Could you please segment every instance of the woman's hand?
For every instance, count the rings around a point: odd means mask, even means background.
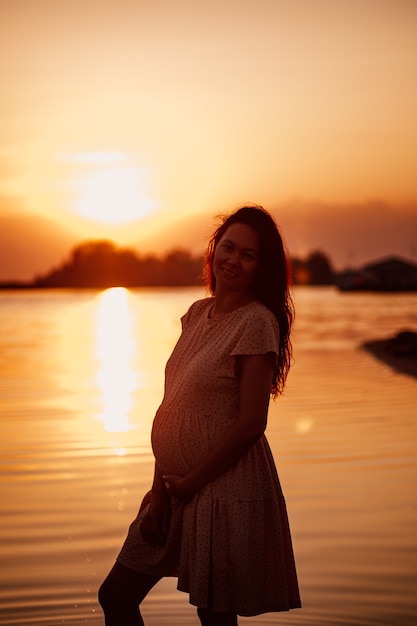
[[[168,534],[171,516],[171,501],[168,492],[166,490],[156,493],[152,492],[151,499],[148,510],[141,523],[140,527],[140,531],[144,541],[153,547],[164,545]]]
[[[175,474],[171,474],[169,475],[163,475],[163,479],[167,490],[172,496],[180,501],[185,504],[191,500],[196,490],[192,488],[187,480],[187,478],[183,476]]]
[[[235,420],[220,439],[215,443],[204,459],[184,476],[173,474],[159,476],[161,480],[171,495],[186,504],[197,491],[221,476],[237,463],[242,457],[259,439],[263,434],[266,426],[271,386],[273,378],[274,370],[270,355],[266,354],[259,355],[246,355],[240,358],[241,367],[240,382],[240,402],[239,419]]]

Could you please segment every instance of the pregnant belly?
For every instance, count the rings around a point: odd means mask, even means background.
[[[155,457],[162,473],[185,475],[203,460],[219,439],[221,439],[234,420],[210,416],[194,415],[160,408],[155,416],[152,432],[152,445]],[[244,454],[239,462],[218,478],[207,486],[211,496],[220,499],[243,501],[275,498],[282,495],[278,477],[270,449],[264,435]]]
[[[161,471],[166,474],[173,473],[184,475],[194,468],[205,457],[216,442],[224,433],[230,425],[230,421],[223,423],[214,423],[213,418],[209,416],[193,415],[182,412],[160,408],[154,419],[151,438],[153,451]]]

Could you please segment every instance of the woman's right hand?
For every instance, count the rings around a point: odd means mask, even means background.
[[[171,499],[167,491],[164,489],[157,492],[152,491],[150,503],[147,511],[142,520],[140,527],[140,531],[144,541],[153,547],[164,545],[168,534],[171,516]]]

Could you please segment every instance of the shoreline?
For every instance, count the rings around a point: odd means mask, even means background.
[[[405,329],[388,338],[367,341],[361,344],[361,348],[366,350],[379,360],[383,362],[399,373],[402,373],[417,379],[417,332]]]

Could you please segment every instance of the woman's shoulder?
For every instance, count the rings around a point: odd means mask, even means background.
[[[255,300],[235,311],[235,314],[230,321],[231,326],[233,326],[233,330],[236,334],[263,335],[269,335],[279,338],[279,327],[277,319],[273,312],[264,304],[260,300]]]
[[[232,355],[242,355],[272,353],[278,354],[280,337],[278,322],[273,312],[265,305],[258,301],[253,301],[241,309],[237,320],[233,328],[234,337],[236,338],[236,344],[233,349]]]
[[[242,311],[242,325],[247,333],[274,337],[275,340],[279,340],[280,334],[279,323],[274,313],[264,304],[260,300],[255,300],[247,306],[245,311]]]
[[[258,300],[254,300],[245,307],[242,308],[242,318],[250,321],[254,320],[258,320],[262,322],[267,322],[275,326],[278,324],[275,314],[264,304]]]
[[[213,302],[213,297],[208,297],[196,301],[191,305],[185,314],[181,318],[183,325],[189,321],[195,319],[203,314],[207,314]]]
[[[213,297],[205,297],[207,298],[200,299],[191,304],[191,305],[188,310],[188,314],[190,312],[196,313],[197,312],[205,311],[207,310],[212,306],[214,299]]]

